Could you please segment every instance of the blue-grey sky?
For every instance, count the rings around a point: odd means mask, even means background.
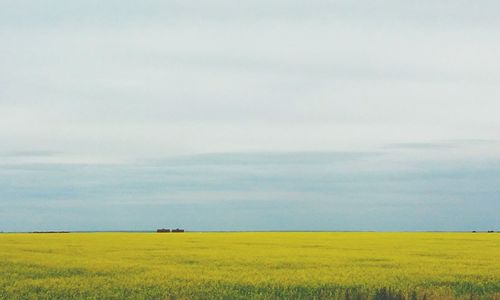
[[[206,1],[70,1],[0,0],[0,231],[150,229],[175,226],[195,230],[478,230],[500,228],[500,36],[499,1],[430,0],[418,1],[232,1],[228,0]]]

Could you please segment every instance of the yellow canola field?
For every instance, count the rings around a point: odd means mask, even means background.
[[[269,233],[97,233],[41,234],[0,234],[0,299],[368,299],[500,299],[500,233],[301,233],[281,232]]]

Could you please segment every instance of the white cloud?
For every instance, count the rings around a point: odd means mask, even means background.
[[[500,6],[497,1],[303,1],[167,1],[43,1],[1,1],[0,9],[0,173],[11,179],[10,167],[35,164],[66,164],[107,164],[144,161],[172,156],[174,160],[183,160],[177,156],[201,153],[278,153],[271,160],[296,152],[305,157],[315,157],[325,152],[381,152],[391,156],[382,161],[375,159],[351,164],[352,172],[359,175],[366,171],[382,172],[410,162],[460,164],[464,161],[481,164],[498,160],[500,133],[500,85],[500,71],[498,30]],[[53,201],[83,199],[87,191],[74,195],[64,187],[27,186],[27,194],[18,194],[16,185],[40,178],[17,174],[12,186],[3,182],[16,200],[28,198],[41,187],[40,197]],[[347,201],[379,201],[376,186],[368,186],[359,200],[353,196]],[[453,197],[456,182],[443,180],[438,184],[447,194],[446,202]],[[164,194],[160,184],[151,186],[150,202],[161,201]],[[216,191],[228,199],[235,197],[252,199],[251,194]],[[309,175],[315,179],[331,166],[315,166]],[[315,199],[324,197],[298,189],[294,196]],[[203,192],[185,193],[181,191],[178,198],[197,200]],[[428,181],[430,199],[444,200]],[[308,163],[285,171],[299,173],[308,171]],[[381,186],[384,195],[393,195],[394,185]],[[98,202],[109,203],[106,195],[91,194]],[[55,182],[73,183],[62,175],[55,175]],[[120,187],[128,187],[128,179],[118,176]],[[105,190],[115,198],[121,195],[118,190]],[[274,170],[264,169],[262,176],[272,176]],[[460,197],[477,199],[466,190]],[[108,178],[91,167],[94,176]],[[286,176],[281,180],[295,183],[294,179]],[[130,202],[141,203],[138,194]],[[350,169],[341,169],[344,175],[350,174]],[[258,195],[264,199],[270,190]]]
[[[0,133],[8,148],[53,148],[86,156],[123,156],[133,158],[185,153],[256,150],[269,151],[329,150],[365,147],[387,142],[422,142],[467,138],[498,139],[500,130],[498,118],[500,89],[496,83],[500,77],[500,66],[496,57],[500,47],[500,41],[492,39],[499,23],[491,16],[497,5],[490,1],[482,5],[444,1],[418,3],[385,2],[377,3],[318,2],[310,5],[300,2],[257,2],[236,7],[231,2],[219,1],[212,5],[175,2],[164,4],[160,2],[129,3],[55,2],[51,5],[4,3],[3,10],[6,17],[0,31],[3,42],[1,50]]]

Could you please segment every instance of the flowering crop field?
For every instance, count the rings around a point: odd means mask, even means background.
[[[0,234],[0,299],[472,299],[500,299],[500,233],[293,233],[289,232],[261,233],[193,233],[75,233],[59,234]]]

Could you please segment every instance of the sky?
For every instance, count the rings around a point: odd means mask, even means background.
[[[152,230],[162,227],[180,227],[192,230],[499,230],[500,224],[500,49],[500,3],[496,1],[432,0],[286,1],[269,0],[241,1],[219,0],[207,1],[51,0],[0,0],[0,231],[65,230]]]

